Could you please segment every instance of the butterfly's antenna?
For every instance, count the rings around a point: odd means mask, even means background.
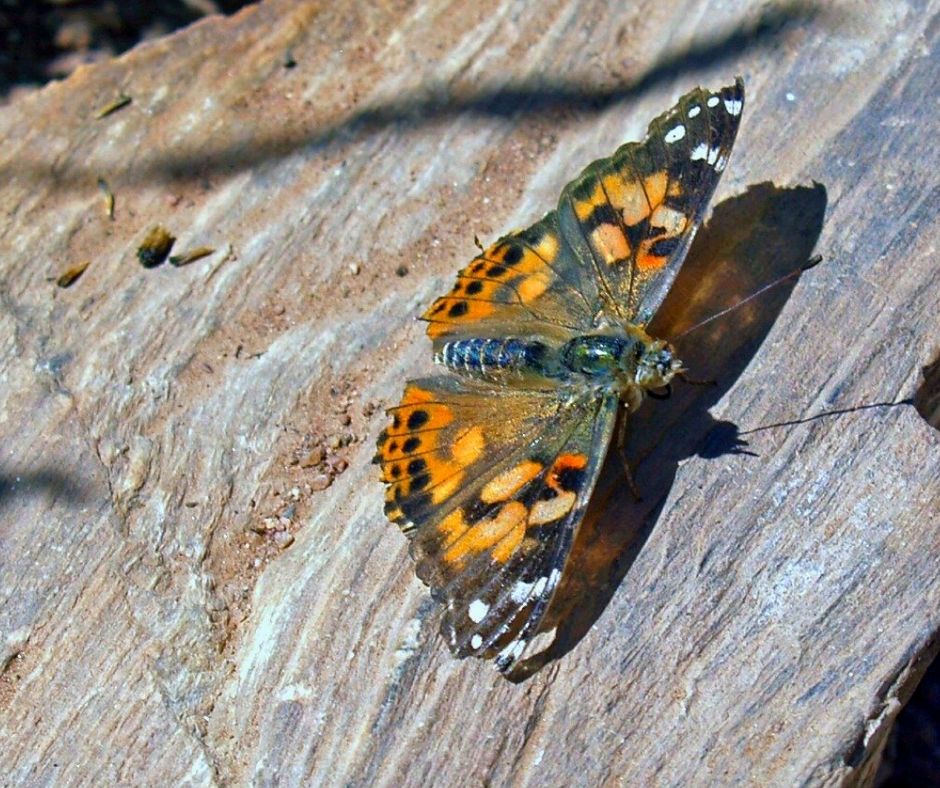
[[[818,255],[809,259],[806,263],[766,285],[732,305],[695,324],[672,338],[674,341],[742,306],[771,289],[789,280],[814,267],[823,259]]]

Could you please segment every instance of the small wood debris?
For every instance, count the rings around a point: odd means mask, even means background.
[[[200,246],[179,255],[174,255],[169,257],[170,264],[179,267],[184,266],[215,253],[215,249],[207,246]]]
[[[284,549],[290,546],[294,542],[295,538],[289,531],[277,531],[274,536],[274,542],[279,548]]]
[[[118,95],[115,99],[100,108],[96,114],[96,119],[101,119],[115,112],[128,105],[132,102],[132,97],[122,93]]]
[[[68,288],[76,282],[90,265],[90,261],[83,261],[65,270],[55,281],[58,287],[63,288]]]
[[[309,468],[318,466],[324,460],[325,456],[322,446],[317,445],[298,458],[298,462],[302,468]]]
[[[336,475],[338,475],[344,471],[345,471],[348,466],[348,462],[343,458],[335,456],[331,456],[327,462],[329,469]]]
[[[137,257],[140,263],[146,268],[152,268],[161,264],[167,257],[176,239],[162,225],[157,225],[150,229],[137,251]]]
[[[114,219],[115,197],[107,182],[102,176],[97,179],[97,184],[98,188],[102,193],[104,197],[105,207],[105,213],[108,218],[112,220]]]
[[[333,478],[331,475],[324,473],[318,473],[309,480],[309,485],[313,491],[320,491],[325,490],[332,484]]]

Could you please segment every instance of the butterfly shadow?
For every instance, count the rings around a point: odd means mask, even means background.
[[[927,423],[935,429],[940,430],[940,353],[934,360],[922,369],[923,380],[916,393],[913,402],[918,413]]]
[[[708,460],[730,453],[754,456],[735,423],[714,420],[707,412],[731,387],[758,350],[797,284],[799,273],[741,305],[742,300],[781,277],[800,270],[810,258],[821,231],[827,200],[825,186],[782,188],[763,182],[717,206],[708,224],[700,231],[664,304],[649,325],[650,335],[671,340],[692,378],[711,380],[711,386],[676,382],[666,401],[648,400],[629,420],[626,450],[642,499],[637,501],[628,487],[618,452],[610,451],[588,511],[576,538],[563,579],[544,621],[540,640],[555,634],[547,647],[520,663],[509,679],[516,682],[527,679],[547,663],[562,656],[575,647],[603,613],[657,523],[680,463],[693,456]],[[733,306],[732,310],[701,326],[700,322]]]

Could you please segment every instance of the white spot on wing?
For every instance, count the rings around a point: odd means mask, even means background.
[[[664,138],[666,143],[674,143],[684,138],[686,131],[684,125],[680,124],[667,132]]]
[[[702,142],[694,148],[690,156],[692,161],[706,159],[709,148],[708,143]]]
[[[721,149],[717,148],[710,148],[707,159],[707,163],[711,165],[715,164],[718,158]]]
[[[481,622],[485,617],[489,609],[489,605],[481,600],[477,599],[471,602],[468,609],[469,618],[475,623]]]
[[[539,597],[544,591],[549,580],[549,577],[542,577],[533,582],[517,581],[511,590],[510,595],[513,602],[517,604],[521,604],[527,601],[531,597]]]
[[[736,116],[741,113],[742,105],[742,101],[735,99],[726,99],[724,102],[726,109],[730,115]]]
[[[525,640],[520,639],[511,642],[497,655],[497,660],[504,664],[510,664],[516,661],[523,651],[526,644]]]
[[[525,602],[535,584],[534,582],[530,583],[521,580],[516,582],[511,591],[510,594],[512,601],[518,604]]]
[[[718,105],[720,100],[718,96],[712,94],[707,101],[707,107],[712,108]]]
[[[724,156],[720,156],[714,166],[716,171],[721,172],[725,167],[728,159]]]
[[[471,644],[472,648],[477,649],[482,645],[483,641],[482,637],[478,634],[474,634],[471,639]]]
[[[700,114],[701,108],[697,105],[690,108],[687,114],[689,118],[693,118]]]

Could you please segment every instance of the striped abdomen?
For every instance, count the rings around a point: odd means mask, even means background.
[[[541,342],[512,338],[498,339],[474,338],[448,342],[443,345],[435,357],[435,361],[456,372],[469,377],[498,379],[513,373],[519,374],[532,373],[544,375],[549,348]]]

